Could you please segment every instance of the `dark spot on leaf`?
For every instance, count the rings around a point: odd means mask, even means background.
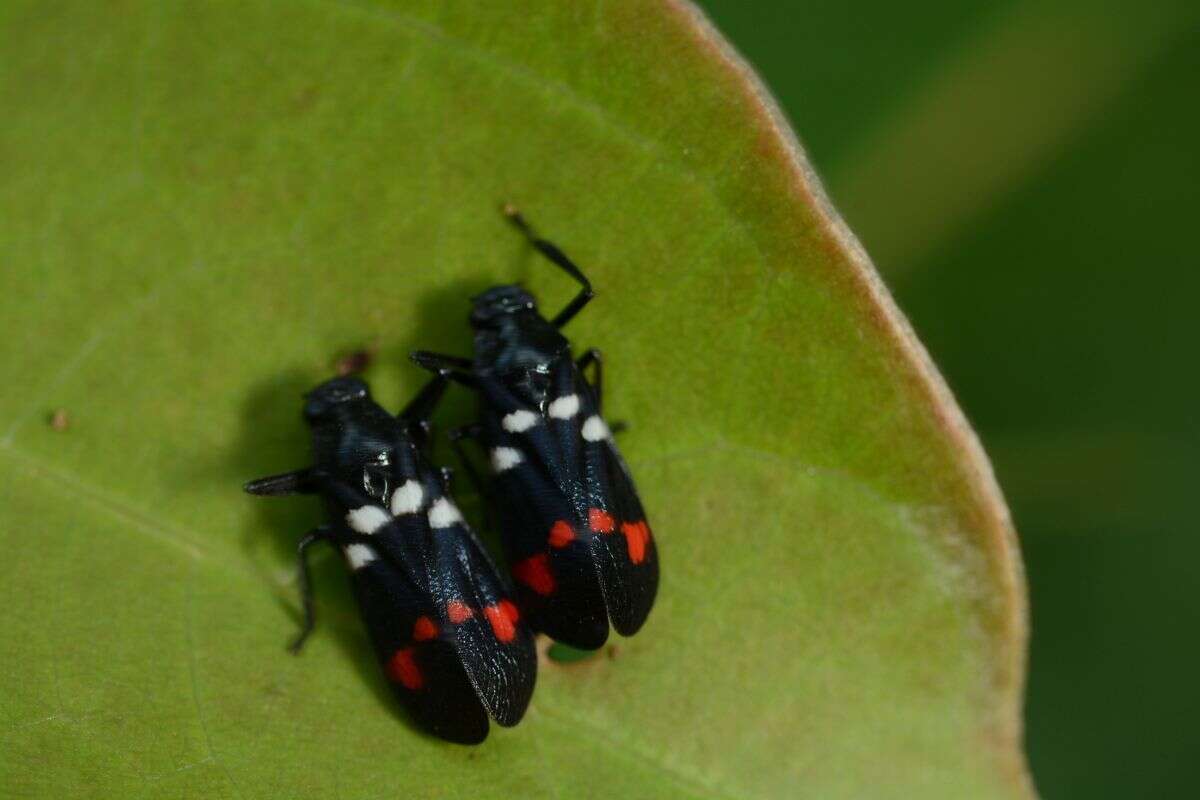
[[[337,375],[344,376],[361,373],[369,367],[378,351],[378,344],[371,344],[339,355],[335,360],[333,365]]]
[[[312,109],[319,95],[319,89],[314,85],[308,85],[301,90],[295,93],[291,99],[291,110],[297,114],[303,114]]]

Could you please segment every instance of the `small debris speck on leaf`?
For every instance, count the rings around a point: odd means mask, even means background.
[[[338,376],[345,376],[360,373],[370,366],[378,350],[378,346],[373,344],[341,354],[334,362],[334,368]]]

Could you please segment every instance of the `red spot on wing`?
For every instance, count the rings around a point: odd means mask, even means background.
[[[567,546],[575,537],[575,533],[571,525],[566,520],[559,520],[555,522],[550,531],[549,538],[549,543],[552,547],[559,548]]]
[[[473,616],[473,612],[470,607],[459,601],[455,600],[447,603],[446,609],[447,615],[451,622],[455,624],[459,624],[469,619]]]
[[[633,564],[640,564],[644,560],[646,547],[651,535],[648,524],[643,520],[634,523],[622,522],[621,530],[626,539],[628,552],[630,560]]]
[[[507,643],[513,640],[516,632],[513,620],[509,618],[499,604],[484,607],[483,611],[491,626],[495,636],[501,643]]]
[[[409,690],[417,690],[423,687],[424,683],[423,676],[413,657],[413,647],[406,647],[396,651],[388,662],[386,669],[388,677],[393,681],[399,683]]]
[[[416,621],[413,629],[412,638],[418,642],[427,641],[436,638],[438,634],[438,630],[437,626],[431,618],[427,616],[421,616]]]
[[[510,601],[506,599],[502,599],[498,604],[501,610],[508,619],[514,624],[519,620],[520,616],[518,608]]]
[[[614,529],[614,521],[612,516],[607,512],[601,509],[596,508],[592,508],[588,510],[589,526],[593,531],[601,533],[611,533]]]
[[[541,553],[514,564],[512,568],[512,573],[515,578],[538,594],[545,596],[552,594],[556,587],[555,579],[549,567],[548,555]]]

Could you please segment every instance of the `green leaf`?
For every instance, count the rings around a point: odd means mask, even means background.
[[[518,9],[373,2],[40,3],[21,0],[0,7],[0,265],[0,324],[9,389],[0,396],[0,538],[7,560],[0,591],[6,629],[0,640],[0,792],[6,796],[241,797],[1017,797],[1031,794],[1018,741],[1026,611],[1018,557],[1004,505],[972,433],[857,245],[835,216],[763,88],[694,11],[678,2],[530,3]],[[622,442],[654,521],[665,569],[659,601],[644,631],[591,660],[545,660],[527,719],[472,749],[423,737],[390,702],[334,557],[319,564],[320,629],[299,659],[283,650],[298,617],[291,556],[298,537],[320,515],[316,502],[267,502],[240,494],[241,481],[307,461],[297,397],[350,348],[379,346],[367,378],[394,408],[423,380],[404,358],[413,346],[467,352],[466,297],[495,281],[525,281],[554,309],[572,290],[501,222],[500,203],[511,200],[588,270],[601,295],[571,327],[576,342],[605,348],[610,416],[632,423]],[[459,396],[444,421],[470,413]]]

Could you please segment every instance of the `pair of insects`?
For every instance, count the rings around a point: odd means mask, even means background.
[[[517,724],[529,703],[536,675],[535,631],[584,650],[602,646],[611,626],[625,636],[640,629],[653,603],[658,583],[658,553],[632,480],[601,415],[602,361],[596,349],[575,360],[561,329],[594,295],[586,277],[558,248],[537,236],[516,212],[508,216],[537,250],[581,284],[579,294],[550,320],[541,315],[531,294],[517,286],[496,286],[473,299],[474,356],[470,359],[419,351],[412,360],[437,374],[401,412],[394,417],[374,402],[365,383],[349,376],[328,381],[308,394],[303,413],[313,433],[314,467],[251,481],[246,490],[259,495],[318,493],[325,501],[329,521],[306,535],[298,546],[306,623],[293,648],[297,651],[315,624],[306,553],[322,540],[341,548],[351,571],[353,587],[375,651],[399,699],[422,726],[447,740],[473,744],[487,737],[489,715],[504,726]],[[487,450],[493,477],[481,490],[500,527],[513,584],[498,570],[452,500],[449,470],[430,463],[431,416],[450,381],[468,387],[480,398],[479,420],[449,434],[461,458],[460,440],[475,439]]]

